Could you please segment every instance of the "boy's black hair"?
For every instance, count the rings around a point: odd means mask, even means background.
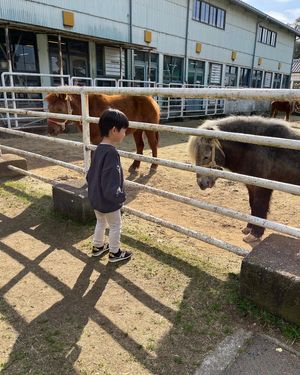
[[[118,129],[119,132],[122,128],[123,128],[127,129],[129,126],[129,122],[127,116],[122,112],[116,109],[114,109],[110,108],[110,109],[105,110],[101,116],[98,123],[101,137],[107,136],[109,135],[109,131],[114,127]]]

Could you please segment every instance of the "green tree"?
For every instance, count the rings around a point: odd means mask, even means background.
[[[297,36],[296,40],[294,52],[294,54],[293,58],[295,59],[299,59],[300,57],[300,38],[298,37]],[[292,27],[296,30],[300,32],[300,17],[299,17],[291,24],[288,25]]]

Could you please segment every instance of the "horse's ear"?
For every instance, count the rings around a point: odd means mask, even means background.
[[[51,93],[47,95],[44,99],[46,101],[50,102],[51,101],[53,97],[53,93]]]

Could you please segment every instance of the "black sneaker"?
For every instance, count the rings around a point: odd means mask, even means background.
[[[132,257],[132,253],[127,251],[122,251],[119,249],[117,253],[115,253],[109,252],[109,257],[108,261],[111,262],[115,262],[124,261]]]
[[[98,247],[94,246],[93,247],[91,256],[96,257],[106,254],[109,250],[109,248],[108,244],[104,244],[102,247]]]

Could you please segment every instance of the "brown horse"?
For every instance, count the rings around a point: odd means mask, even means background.
[[[225,168],[237,173],[299,185],[300,185],[300,151],[286,149],[274,147],[269,147],[230,141],[220,140],[195,136],[191,136],[189,142],[189,149],[191,157],[196,165],[220,169]],[[300,140],[300,132],[295,130],[287,125],[285,121],[276,119],[268,119],[256,116],[252,117],[242,116],[207,121],[198,128],[219,131],[240,133]],[[263,218],[267,218],[272,192],[272,190],[265,188],[252,185],[246,185],[249,196],[249,202],[251,209],[251,215]],[[264,228],[250,223],[249,222],[242,232],[247,235],[244,239],[245,242],[253,242],[259,240],[264,232]],[[213,187],[217,178],[208,176],[197,174],[197,182],[201,190]]]
[[[285,114],[285,120],[289,122],[290,116],[300,105],[300,103],[296,102],[282,101],[272,101],[271,106],[271,117],[275,118],[277,116],[278,112],[284,112]]]
[[[159,124],[160,118],[160,109],[157,103],[152,97],[140,96],[136,96],[114,95],[110,96],[101,94],[91,94],[89,97],[89,115],[92,117],[100,117],[104,110],[108,108],[114,108],[124,112],[130,121],[134,121]],[[61,94],[49,93],[45,99],[48,103],[48,108],[49,112],[69,114],[77,115],[81,115],[81,99],[80,95],[74,94]],[[65,130],[65,125],[70,121],[65,121],[48,118],[48,131],[50,135],[57,135],[61,133]],[[136,145],[137,154],[143,154],[144,145],[143,138],[143,130],[129,128],[125,134],[133,134]],[[151,131],[145,130],[149,145],[152,151],[152,156],[157,158],[157,152],[159,136],[157,131]],[[90,123],[90,141],[94,144],[99,144],[102,139],[100,133],[98,124],[94,123]],[[139,168],[141,161],[134,160],[129,169],[132,172]],[[76,122],[77,127],[82,131],[82,123]],[[156,169],[157,165],[152,163],[151,168]]]

